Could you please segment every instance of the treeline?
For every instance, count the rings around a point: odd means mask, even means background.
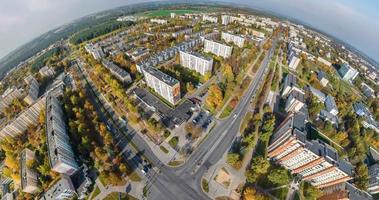
[[[125,27],[127,27],[133,24],[133,22],[122,22],[114,21],[110,21],[102,24],[91,27],[88,29],[81,31],[77,33],[70,39],[70,43],[77,45],[77,44],[81,44],[81,43],[92,39],[97,37],[111,32],[118,29]]]
[[[32,72],[36,72],[45,65],[48,61],[50,59],[54,57],[57,59],[59,58],[61,53],[63,53],[63,49],[59,47],[57,47],[48,51],[40,56],[32,63],[31,68]]]

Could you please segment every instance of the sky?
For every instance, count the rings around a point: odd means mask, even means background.
[[[348,43],[362,51],[377,61],[379,61],[379,11],[379,0],[219,0],[221,1],[245,4],[255,8],[266,10],[297,19],[311,25],[316,28],[332,35]],[[153,1],[151,0],[39,0],[0,0],[0,58],[4,56],[16,48],[38,36],[50,30],[80,17],[96,12],[101,11],[120,6],[141,2]]]

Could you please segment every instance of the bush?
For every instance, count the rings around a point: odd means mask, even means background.
[[[169,142],[170,146],[173,148],[174,148],[178,145],[179,139],[177,136],[173,137]]]
[[[205,192],[209,192],[209,188],[208,181],[206,179],[202,179],[202,187]]]
[[[160,146],[160,149],[166,154],[168,154],[169,151],[163,146]]]

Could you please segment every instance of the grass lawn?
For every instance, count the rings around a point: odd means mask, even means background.
[[[177,145],[179,141],[179,139],[176,135],[175,137],[171,137],[173,138],[169,141],[170,146],[173,148],[175,148]]]
[[[160,148],[162,151],[163,152],[166,154],[168,154],[169,151],[163,146],[160,146]]]
[[[202,187],[205,192],[209,192],[209,188],[208,181],[206,179],[202,179]]]
[[[229,116],[233,110],[234,108],[229,105],[227,105],[221,114],[220,117],[222,119]]]
[[[134,182],[140,182],[142,180],[141,177],[137,174],[138,173],[134,171],[128,175],[129,179]]]
[[[118,200],[120,196],[120,198],[122,200],[138,200],[138,199],[131,196],[125,193],[120,193],[122,194],[115,192],[112,193],[108,195],[108,196],[103,199],[106,200]]]
[[[174,167],[179,165],[183,163],[183,161],[173,160],[175,161],[171,161],[167,164],[170,166],[173,166]]]
[[[276,190],[270,192],[271,194],[279,199],[286,199],[287,194],[289,189],[286,187],[284,188],[283,188]]]
[[[96,197],[99,193],[100,194],[101,191],[100,190],[98,186],[96,184],[96,186],[92,193],[94,193],[92,195],[92,199]]]
[[[150,17],[159,17],[170,16],[171,13],[175,13],[181,15],[179,14],[191,13],[200,12],[196,10],[189,10],[183,9],[185,10],[160,10],[144,12],[137,15],[142,15]]]

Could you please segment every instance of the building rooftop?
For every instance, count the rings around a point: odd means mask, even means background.
[[[200,58],[204,60],[210,61],[214,60],[210,57],[207,57],[197,52],[189,51],[180,51],[194,56],[195,56]]]
[[[170,86],[173,86],[179,83],[180,82],[176,79],[168,75],[153,67],[148,66],[143,69],[146,73],[148,73],[157,78],[163,82]]]
[[[68,190],[75,191],[75,189],[71,180],[70,177],[63,175],[62,175],[60,180],[57,182],[44,193],[40,200],[55,200],[60,195],[64,192]]]

